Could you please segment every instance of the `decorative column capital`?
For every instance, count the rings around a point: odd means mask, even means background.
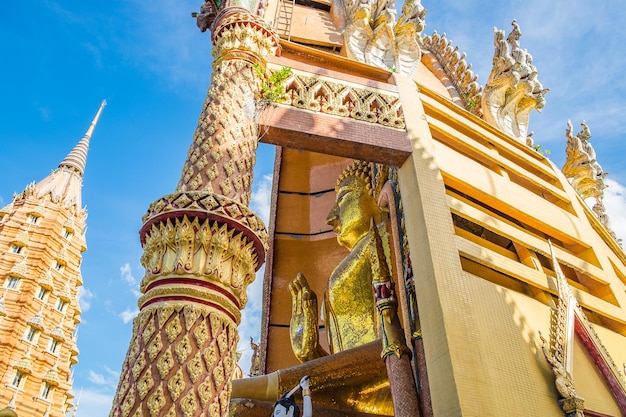
[[[234,58],[238,58],[265,65],[269,56],[279,56],[281,49],[279,36],[263,18],[252,14],[246,9],[239,7],[230,7],[221,11],[215,19],[212,30],[213,56],[215,60]]]
[[[200,13],[195,13],[191,15],[197,19],[197,25],[202,32],[209,30],[213,33],[212,39],[213,47],[213,56],[216,58],[222,55],[224,45],[228,49],[249,51],[253,56],[265,59],[268,55],[280,55],[279,36],[263,18],[250,12],[254,2],[245,5],[247,0],[206,0],[201,7]]]
[[[146,214],[142,217],[143,225],[139,232],[142,245],[146,243],[146,236],[154,225],[169,218],[174,218],[186,216],[190,218],[217,220],[227,224],[238,232],[242,232],[253,241],[255,253],[259,259],[264,259],[268,240],[268,234],[263,222],[248,206],[218,194],[201,191],[178,191],[164,196],[151,203]],[[259,263],[256,269],[261,268]]]

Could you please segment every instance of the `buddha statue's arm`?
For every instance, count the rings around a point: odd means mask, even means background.
[[[306,279],[303,274],[299,273],[295,279],[289,284],[289,288],[292,295],[292,314],[290,326],[290,335],[293,352],[300,362],[304,362],[327,355],[327,352],[320,346],[319,341],[318,322],[317,315],[318,311],[317,298],[316,294],[310,287]]]

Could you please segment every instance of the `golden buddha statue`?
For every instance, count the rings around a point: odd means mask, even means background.
[[[352,415],[394,415],[385,365],[381,359],[381,346],[376,308],[372,287],[373,277],[370,253],[376,246],[374,233],[371,224],[375,223],[382,236],[387,236],[383,210],[377,205],[372,186],[370,163],[356,161],[341,174],[336,187],[336,201],[325,221],[334,228],[339,244],[351,251],[329,277],[324,294],[322,312],[328,336],[330,355],[319,344],[317,297],[302,273],[289,284],[292,297],[292,317],[290,325],[290,334],[293,351],[302,364],[258,377],[233,381],[232,398],[248,398],[265,401],[275,401],[281,393],[298,382],[301,375],[311,375],[311,389],[315,394],[316,409],[339,410],[348,412]],[[389,247],[385,245],[386,256],[389,260]]]
[[[376,323],[376,312],[372,290],[372,272],[369,254],[373,237],[370,226],[373,219],[376,224],[382,224],[383,213],[374,198],[371,182],[370,164],[362,161],[357,161],[346,169],[339,178],[336,188],[336,201],[326,219],[337,235],[338,243],[351,252],[331,274],[325,291],[322,312],[327,331],[330,353],[336,353],[362,345],[377,339]],[[317,298],[303,274],[299,274],[290,284],[290,290],[292,294],[292,316],[290,328],[292,346],[295,356],[302,362],[327,355],[318,342]]]

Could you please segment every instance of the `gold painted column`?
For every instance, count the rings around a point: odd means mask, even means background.
[[[248,208],[258,136],[254,118],[261,81],[254,75],[257,66],[264,70],[267,56],[279,50],[278,39],[263,20],[238,6],[218,11],[213,3],[206,3],[198,17],[198,24],[203,31],[212,27],[214,65],[211,82],[177,190],[152,203],[143,219],[140,237],[144,250],[141,260],[146,272],[141,284],[142,295],[138,302],[140,312],[133,325],[133,333],[110,416],[115,417],[157,416],[162,417],[227,416],[229,403],[241,311],[246,303],[246,289],[264,261],[267,233],[262,221]]]

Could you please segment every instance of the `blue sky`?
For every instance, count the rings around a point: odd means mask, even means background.
[[[138,262],[142,252],[137,238],[142,216],[151,201],[175,189],[210,79],[211,66],[209,33],[201,34],[189,14],[199,9],[202,0],[146,0],[70,1],[64,2],[24,0],[4,3],[0,21],[0,93],[0,165],[4,174],[0,183],[0,206],[9,203],[13,193],[49,174],[84,134],[102,99],[109,101],[92,138],[83,188],[83,203],[88,207],[88,249],[83,260],[83,320],[79,332],[80,361],[75,367],[75,393],[82,392],[78,417],[106,417],[129,342],[142,268]],[[571,119],[577,132],[581,119],[587,120],[600,165],[609,172],[606,204],[615,232],[626,241],[626,165],[621,161],[626,155],[626,55],[622,52],[626,41],[626,7],[622,0],[591,2],[579,0],[465,1],[422,0],[428,11],[425,33],[444,32],[464,51],[483,85],[489,74],[493,52],[493,26],[510,31],[512,19],[517,19],[522,29],[521,45],[533,55],[542,85],[551,89],[544,112],[531,114],[530,125],[536,143],[551,151],[550,158],[558,167],[564,162],[566,120]],[[255,176],[253,208],[267,218],[274,148],[261,145]],[[249,358],[248,336],[258,337],[261,283],[258,279],[249,289],[249,307],[240,329],[244,358]],[[244,360],[243,367],[246,372],[250,364]]]

